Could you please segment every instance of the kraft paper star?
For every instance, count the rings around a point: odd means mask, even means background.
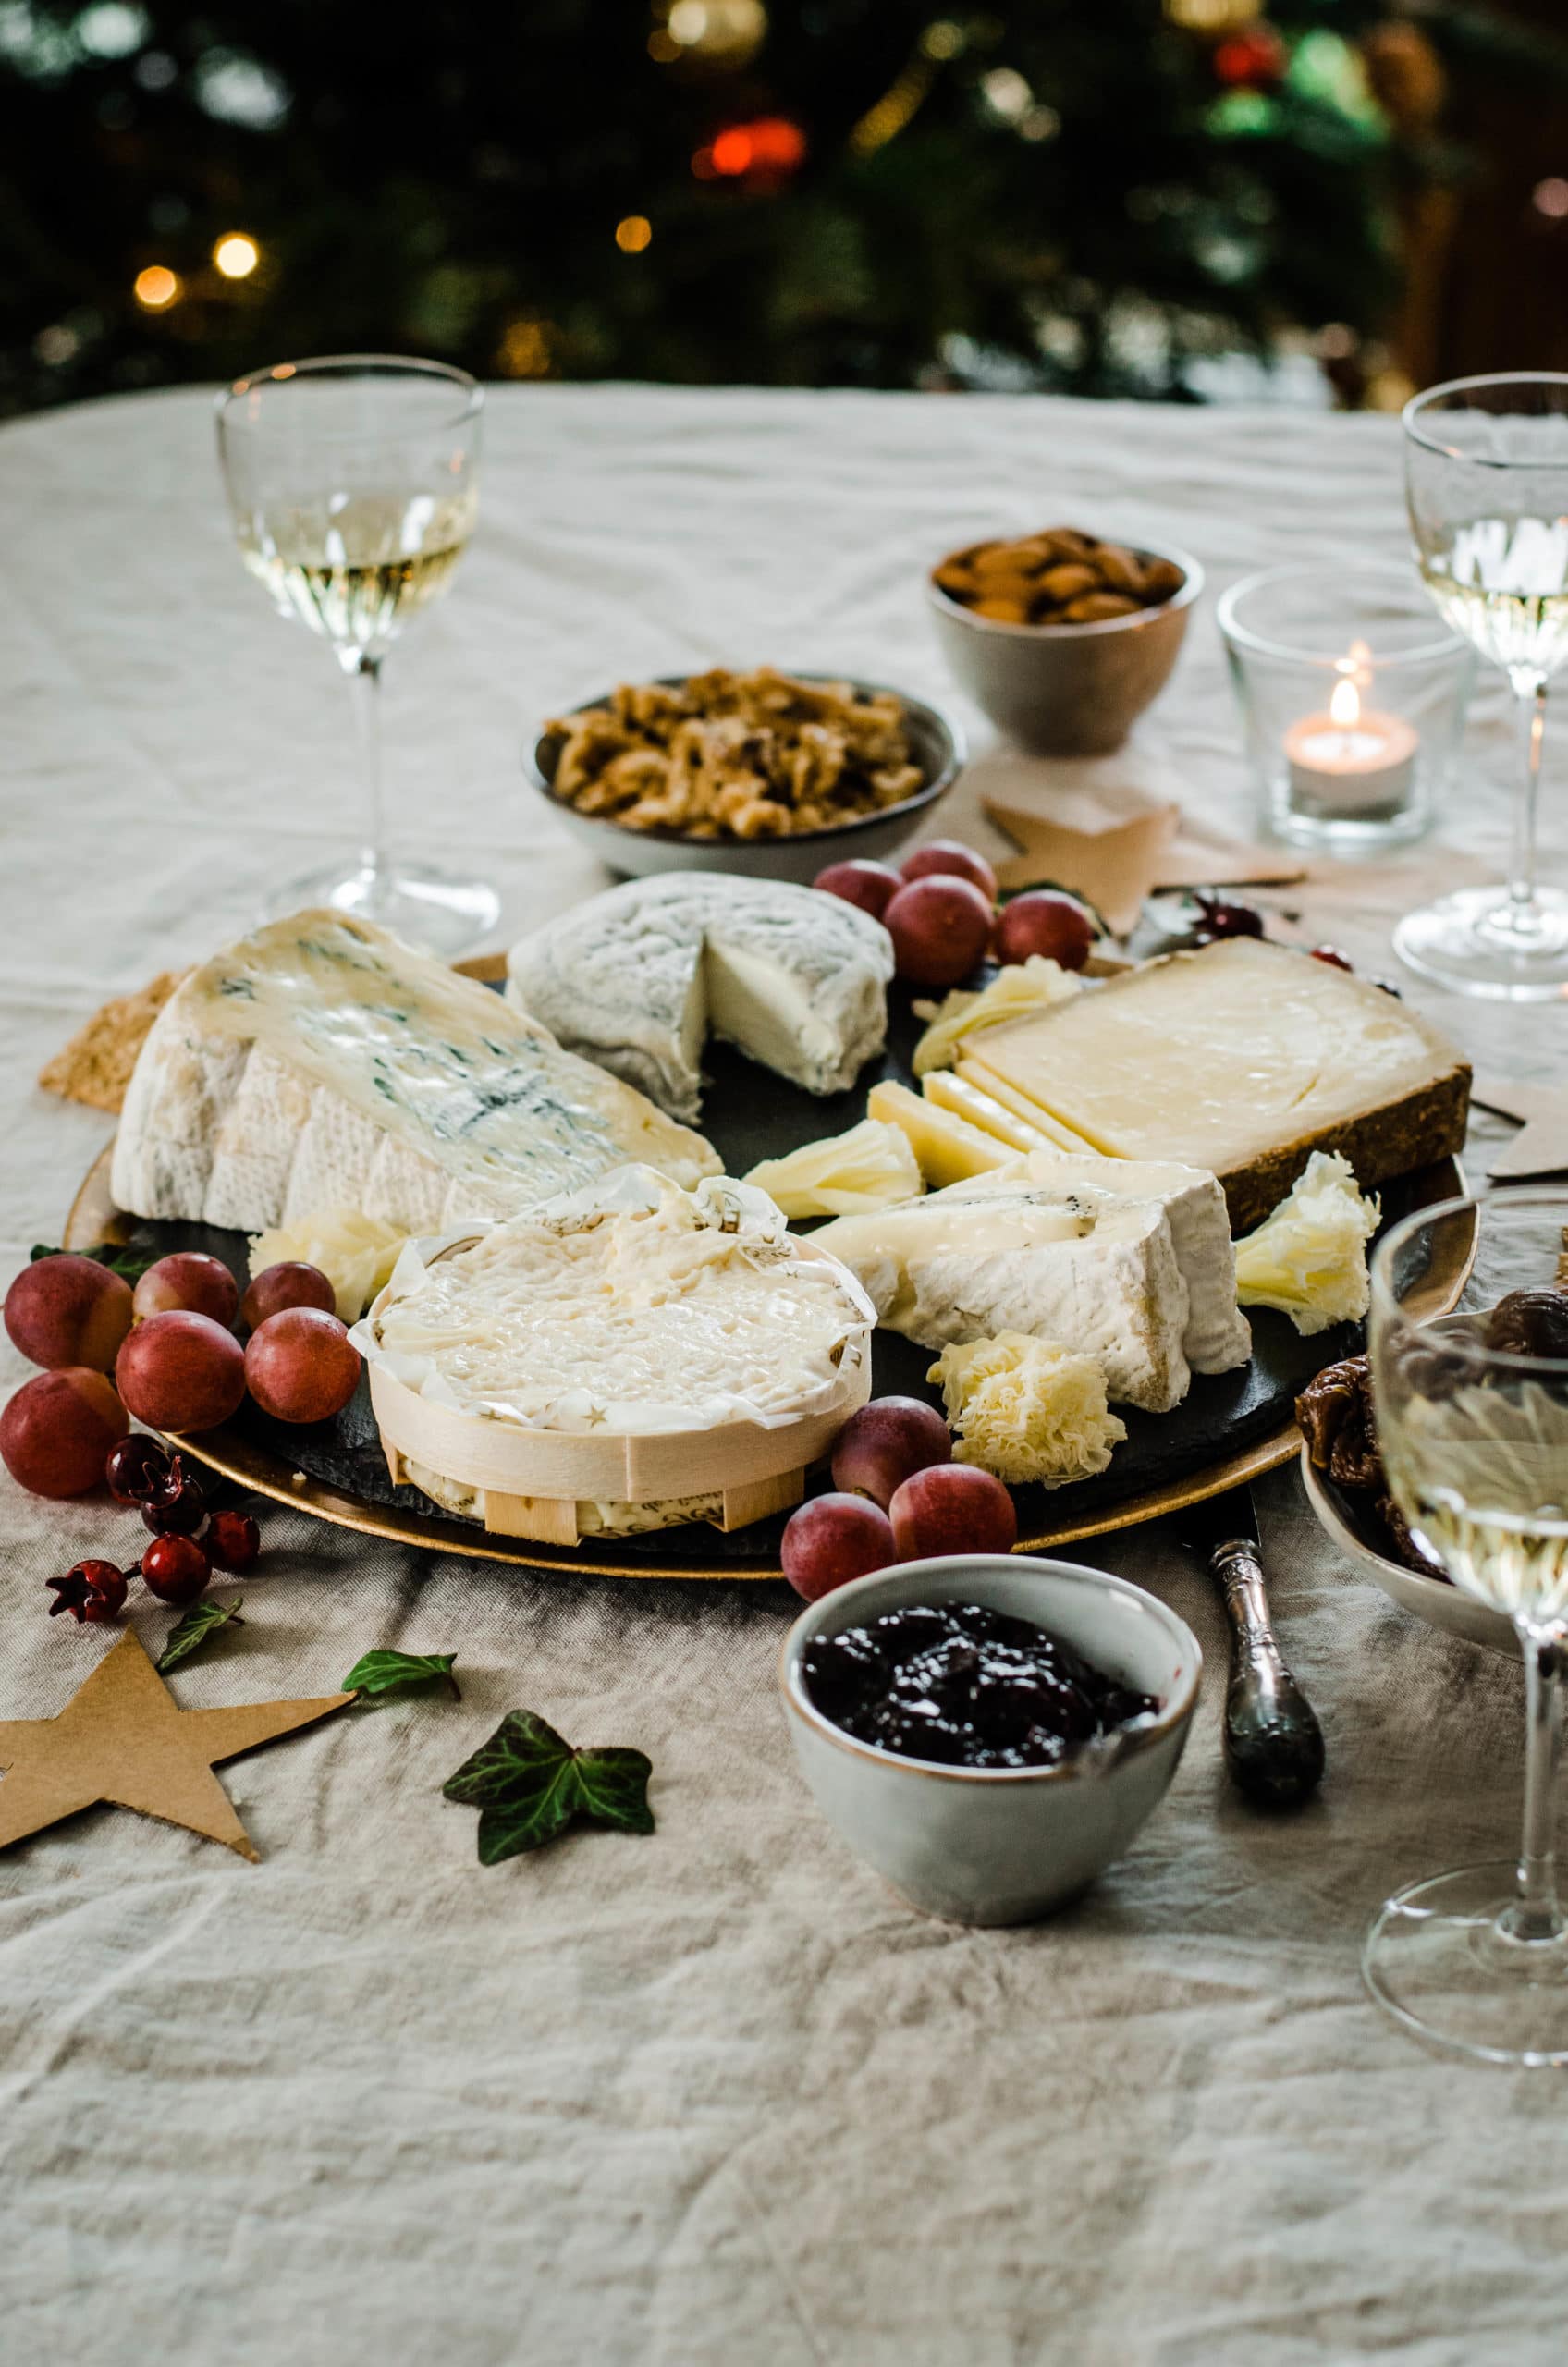
[[[1076,828],[987,795],[981,800],[987,817],[1019,846],[1020,853],[997,865],[998,882],[1010,890],[1046,881],[1078,892],[1098,908],[1115,935],[1126,935],[1136,923],[1145,899],[1158,888],[1281,884],[1304,877],[1303,863],[1209,831],[1173,803],[1144,807],[1096,828]]]
[[[128,1629],[55,1718],[0,1723],[0,1849],[91,1806],[103,1803],[129,1808],[222,1843],[254,1863],[260,1857],[213,1770],[216,1764],[323,1718],[357,1698],[353,1694],[202,1710],[180,1710],[134,1632]]]
[[[1521,1130],[1489,1157],[1487,1172],[1495,1180],[1539,1176],[1568,1171],[1568,1088],[1549,1085],[1512,1085],[1488,1077],[1477,1077],[1472,1085],[1472,1099],[1480,1106],[1520,1122]]]

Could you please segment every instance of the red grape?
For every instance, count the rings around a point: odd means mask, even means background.
[[[108,1452],[104,1474],[114,1500],[123,1505],[140,1504],[147,1499],[170,1469],[170,1458],[161,1443],[145,1433],[136,1433],[123,1439]]]
[[[901,1482],[917,1470],[951,1460],[951,1440],[946,1421],[935,1408],[919,1400],[899,1395],[870,1401],[851,1416],[838,1437],[832,1459],[832,1478],[836,1489],[865,1496],[885,1510]]]
[[[337,1318],[315,1307],[292,1307],[269,1317],[251,1336],[244,1355],[245,1379],[251,1394],[263,1410],[286,1423],[305,1424],[326,1420],[341,1410],[354,1393],[361,1369],[361,1355],[349,1341],[347,1329]]]
[[[239,1306],[239,1287],[229,1269],[216,1257],[195,1252],[176,1252],[155,1262],[140,1279],[134,1292],[134,1313],[139,1322],[160,1313],[182,1310],[202,1314],[226,1327],[233,1324]]]
[[[1028,890],[1011,899],[998,914],[996,926],[996,955],[1002,963],[1020,963],[1035,954],[1056,961],[1064,970],[1082,970],[1098,937],[1089,912],[1072,897],[1056,890]]]
[[[937,839],[915,849],[900,866],[905,882],[927,876],[955,877],[967,880],[978,888],[994,906],[998,893],[998,883],[993,867],[984,856],[959,841]]]
[[[832,864],[817,874],[812,885],[818,890],[835,896],[880,919],[892,897],[903,884],[898,873],[884,865],[864,859],[850,859]]]
[[[140,1572],[150,1591],[170,1605],[182,1606],[195,1600],[204,1589],[212,1574],[208,1555],[195,1540],[183,1535],[173,1534],[154,1537],[142,1554]]]
[[[983,892],[970,881],[945,876],[929,876],[908,883],[892,900],[882,918],[893,939],[898,975],[913,986],[949,987],[969,975],[987,949],[992,930],[994,910]]]
[[[80,1365],[109,1372],[132,1320],[132,1294],[125,1280],[91,1257],[59,1252],[35,1260],[14,1279],[6,1296],[3,1319],[12,1343],[27,1359],[48,1369]]]
[[[1010,1551],[1017,1539],[1016,1513],[1008,1488],[991,1474],[969,1465],[954,1463],[922,1469],[904,1481],[893,1497],[888,1513],[900,1560],[951,1554]]]
[[[810,1500],[794,1511],[783,1532],[780,1552],[784,1575],[798,1594],[812,1602],[850,1580],[893,1564],[899,1557],[888,1515],[863,1496],[831,1491]]]
[[[204,1549],[213,1562],[233,1574],[248,1570],[259,1556],[260,1535],[257,1523],[252,1515],[235,1509],[224,1509],[213,1514],[203,1541]]]
[[[89,1367],[67,1367],[36,1375],[15,1392],[0,1417],[0,1457],[14,1478],[35,1494],[55,1498],[80,1496],[102,1482],[108,1451],[129,1429],[125,1408],[105,1375]]]
[[[319,1268],[303,1261],[282,1261],[265,1268],[251,1281],[240,1305],[241,1319],[251,1331],[275,1314],[292,1307],[312,1307],[335,1315],[337,1303],[334,1284]]]
[[[245,1355],[232,1333],[205,1314],[170,1310],[152,1316],[135,1328],[121,1348],[115,1374],[125,1403],[138,1418],[161,1430],[179,1433],[207,1429],[228,1419],[237,1410],[245,1393]]]

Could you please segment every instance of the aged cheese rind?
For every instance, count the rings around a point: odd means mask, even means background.
[[[327,1205],[349,1205],[406,1233],[429,1233],[466,1216],[505,1216],[630,1161],[643,1161],[688,1185],[721,1165],[710,1147],[617,1079],[561,1049],[546,1030],[492,994],[372,926],[329,912],[310,912],[268,926],[192,971],[161,1012],[137,1061],[115,1147],[111,1184],[117,1206],[134,1214],[263,1232]]]
[[[846,1090],[887,1035],[886,987],[893,967],[891,942],[879,922],[840,900],[795,885],[705,873],[673,873],[624,883],[568,912],[515,945],[508,959],[508,997],[552,1029],[561,1041],[631,1082],[677,1117],[694,1120],[701,1107],[700,1053],[708,1036],[717,1036],[815,1095]]]
[[[1262,1221],[1317,1149],[1342,1151],[1364,1188],[1459,1150],[1464,1135],[1471,1073],[1456,1049],[1415,1011],[1370,983],[1290,949],[1245,938],[1148,963],[1076,1000],[986,1035],[984,1066],[1109,1155],[1181,1161],[1219,1174],[1237,1232]]]

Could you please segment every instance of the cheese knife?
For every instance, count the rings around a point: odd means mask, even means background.
[[[1200,1558],[1220,1589],[1231,1630],[1231,1669],[1224,1714],[1224,1751],[1231,1776],[1242,1792],[1260,1804],[1286,1808],[1303,1803],[1319,1784],[1325,1767],[1325,1745],[1317,1718],[1285,1662],[1273,1631],[1257,1540],[1259,1532],[1251,1488],[1243,1484],[1186,1508],[1181,1516],[1182,1542]]]

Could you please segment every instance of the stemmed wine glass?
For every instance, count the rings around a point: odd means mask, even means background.
[[[1407,502],[1416,556],[1428,590],[1446,620],[1507,673],[1518,703],[1523,747],[1507,885],[1461,890],[1406,916],[1395,930],[1395,947],[1410,967],[1451,988],[1477,996],[1517,1000],[1554,999],[1568,981],[1568,895],[1537,881],[1537,812],[1548,680],[1568,657],[1568,375],[1525,372],[1463,379],[1438,386],[1415,399],[1403,411]]]
[[[384,845],[378,681],[386,650],[413,617],[445,591],[475,524],[482,388],[460,370],[428,361],[374,355],[346,355],[278,364],[239,379],[218,399],[217,429],[220,458],[242,558],[280,610],[329,643],[354,691],[365,800],[365,833],[360,859],[296,879],[272,901],[275,914],[318,902],[377,922],[435,951],[453,955],[486,933],[499,914],[493,889],[429,866],[390,863]]]
[[[1472,2057],[1528,2067],[1568,2065],[1568,1918],[1557,1896],[1553,1861],[1556,1780],[1562,1724],[1560,1674],[1568,1636],[1568,1194],[1505,1192],[1483,1201],[1453,1199],[1411,1216],[1391,1230],[1373,1255],[1369,1339],[1377,1428],[1390,1487],[1417,1544],[1443,1565],[1455,1584],[1513,1618],[1525,1668],[1527,1735],[1523,1844],[1516,1866],[1499,1861],[1431,1876],[1395,1893],[1374,1921],[1363,1952],[1363,1971],[1375,2000],[1412,2030]],[[1436,1282],[1467,1254],[1473,1226],[1480,1288],[1473,1279],[1463,1311],[1435,1314]]]

